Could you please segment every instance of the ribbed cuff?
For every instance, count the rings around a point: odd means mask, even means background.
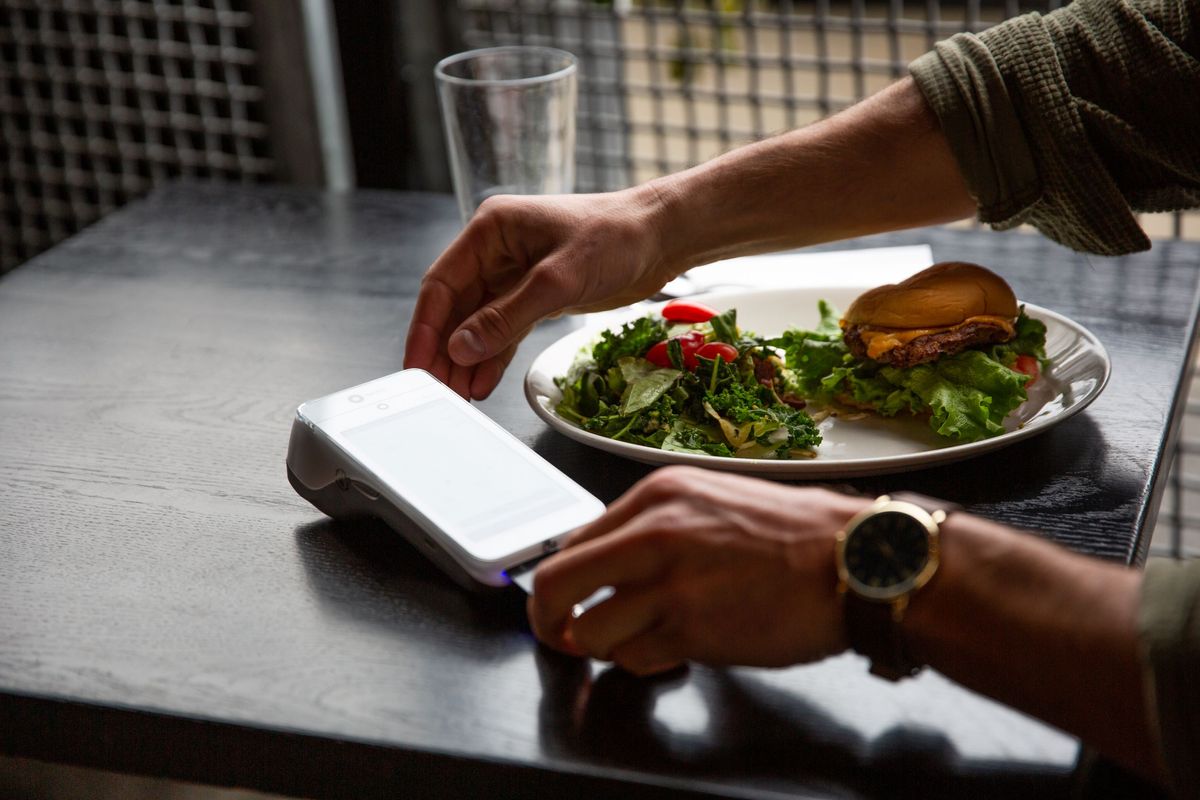
[[[1089,141],[1059,60],[1059,51],[1042,16],[1035,13],[1011,19],[977,35],[962,33],[942,42],[910,65],[910,72],[937,116],[970,190],[978,203],[980,220],[1001,231],[1028,222],[1054,240],[1075,249],[1111,256],[1150,248],[1150,244],[1111,175]],[[1071,11],[1069,6],[1054,14]]]
[[[910,65],[910,72],[941,122],[941,126],[979,208],[980,221],[1002,227],[1020,222],[1028,210],[1043,194],[1036,164],[997,65],[982,42],[975,35],[963,34],[938,45]]]

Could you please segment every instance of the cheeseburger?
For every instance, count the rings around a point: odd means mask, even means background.
[[[840,323],[845,344],[853,355],[898,367],[910,367],[976,347],[1012,341],[1016,333],[1014,325],[1019,312],[1015,295],[1004,280],[984,267],[966,262],[946,262],[932,266],[900,283],[881,286],[861,294],[846,311]]]
[[[858,296],[842,316],[824,300],[819,303],[820,322],[814,330],[792,329],[766,343],[784,351],[784,366],[779,378],[781,399],[800,398],[809,407],[851,407],[889,417],[903,414],[926,418],[936,434],[962,441],[974,441],[1005,432],[1004,418],[1027,399],[1026,386],[1037,377],[1045,357],[1045,324],[1026,315],[1005,280],[979,265],[950,261],[933,266],[900,283],[878,287]]]

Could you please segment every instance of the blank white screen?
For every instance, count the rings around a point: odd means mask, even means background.
[[[476,541],[506,530],[513,525],[572,505],[573,495],[527,459],[504,444],[456,404],[445,400],[435,400],[345,431],[342,435],[352,444],[357,457],[398,494],[430,518]]]

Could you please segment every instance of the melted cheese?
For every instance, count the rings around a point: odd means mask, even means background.
[[[894,329],[864,328],[859,332],[869,358],[877,359],[883,354],[923,336],[952,331],[973,323],[980,323],[993,325],[1004,330],[1008,337],[1012,337],[1015,333],[1012,322],[1009,318],[987,315],[981,315],[968,318],[957,325],[952,326],[917,329]]]

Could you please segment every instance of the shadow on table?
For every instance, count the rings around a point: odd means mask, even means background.
[[[455,629],[468,630],[473,637],[512,637],[515,632],[527,632],[523,593],[513,588],[474,593],[463,590],[397,533],[376,519],[340,520],[326,519],[298,526],[293,530],[297,548],[310,587],[322,610],[345,620],[364,623],[407,636],[424,635],[432,639],[455,633]]]
[[[618,668],[608,668],[593,679],[588,662],[541,649],[536,657],[543,690],[539,714],[541,743],[549,755],[580,758],[609,767],[649,771],[680,780],[706,780],[743,788],[794,793],[802,786],[824,795],[893,798],[1059,798],[1070,795],[1074,777],[1068,772],[1045,767],[962,758],[946,735],[916,726],[896,726],[869,740],[796,694],[765,685],[752,672],[694,667],[651,679],[635,677]],[[691,716],[704,723],[687,732],[673,730],[656,718],[655,707],[667,694],[688,685],[699,698]]]

